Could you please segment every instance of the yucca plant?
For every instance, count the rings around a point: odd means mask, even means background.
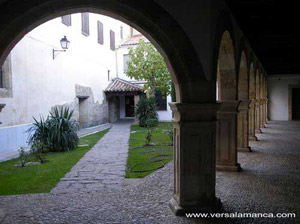
[[[72,116],[74,111],[69,109],[70,108],[60,108],[55,107],[53,113],[50,113],[50,125],[51,127],[50,140],[52,148],[55,151],[67,151],[75,149],[78,145],[79,139],[77,135],[76,130],[78,130],[78,123],[76,120],[72,119]]]
[[[55,107],[52,113],[45,119],[41,116],[39,121],[34,118],[34,122],[32,126],[26,131],[30,132],[28,143],[32,146],[33,153],[40,153],[41,149],[43,152],[50,151],[67,151],[75,149],[77,147],[79,140],[76,131],[78,128],[78,123],[73,118],[72,120],[73,110],[70,111],[69,108],[60,108]]]

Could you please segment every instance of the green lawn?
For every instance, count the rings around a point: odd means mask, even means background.
[[[146,128],[139,127],[138,125],[131,125],[131,133],[129,143],[129,153],[128,157],[127,164],[126,178],[142,178],[148,175],[163,166],[167,163],[173,159],[173,146],[170,146],[170,139],[168,135],[163,131],[167,130],[171,130],[173,124],[170,122],[160,122],[158,126],[154,129],[153,134],[152,140],[153,146],[144,146],[145,140]]]
[[[0,163],[0,195],[28,194],[29,193],[46,193],[51,191],[59,181],[66,173],[70,171],[73,166],[83,157],[85,153],[89,151],[109,130],[105,130],[85,137],[80,138],[80,142],[79,145],[89,145],[87,146],[79,147],[72,151],[66,152],[59,152],[49,153],[47,157],[48,162],[37,166],[21,167],[14,167],[15,164],[19,163],[19,159],[14,159]],[[34,158],[29,159],[34,161]]]

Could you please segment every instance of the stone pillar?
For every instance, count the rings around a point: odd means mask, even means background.
[[[249,134],[248,136],[249,128],[249,105],[250,101],[241,101],[238,108],[238,122],[237,131],[238,143],[237,141],[238,147],[238,151],[241,152],[251,152],[251,148],[249,146]]]
[[[176,215],[183,215],[187,212],[209,212],[218,210],[221,204],[219,199],[217,199],[215,195],[216,173],[215,153],[216,147],[216,115],[219,104],[195,104],[173,103],[168,103],[174,113],[173,123],[174,121],[174,195],[170,202],[170,207]]]
[[[217,136],[216,157],[217,163],[216,161],[218,171],[240,171],[240,164],[237,163],[237,120],[238,108],[240,101],[218,101],[222,103],[220,109],[217,114],[218,123]]]
[[[261,120],[260,111],[260,101],[259,99],[255,101],[255,133],[262,133],[262,132],[260,128],[260,118]]]
[[[255,99],[251,99],[250,101],[249,108],[249,140],[252,141],[257,141],[257,137],[255,135]]]
[[[5,106],[5,104],[0,104],[0,113]],[[0,123],[1,124],[2,124],[1,120]]]
[[[260,122],[259,120],[260,124],[260,128],[265,128],[264,123],[264,100],[262,99],[260,99],[260,107],[259,105],[260,113]]]
[[[267,124],[268,120],[268,100],[266,97],[265,102],[265,117],[266,119],[265,121]]]

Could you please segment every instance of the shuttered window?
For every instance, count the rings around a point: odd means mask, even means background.
[[[120,30],[120,38],[123,39],[123,27],[121,25]]]
[[[71,15],[68,15],[60,17],[62,18],[62,23],[66,25],[67,26],[71,26]]]
[[[115,32],[111,30],[110,31],[110,49],[114,51],[115,49]]]
[[[80,14],[82,15],[82,34],[88,36],[89,34],[89,13],[84,13]]]
[[[103,29],[103,24],[99,21],[97,22],[98,30],[98,43],[102,45],[104,44],[104,40]]]
[[[123,68],[124,72],[126,72],[128,68],[127,63],[129,60],[130,59],[129,54],[124,54],[123,57]]]

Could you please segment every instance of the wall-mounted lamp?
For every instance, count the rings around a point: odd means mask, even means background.
[[[61,46],[62,50],[54,49],[53,50],[53,60],[55,59],[57,55],[61,52],[67,52],[65,51],[69,48],[70,42],[66,37],[65,35],[60,41]]]

